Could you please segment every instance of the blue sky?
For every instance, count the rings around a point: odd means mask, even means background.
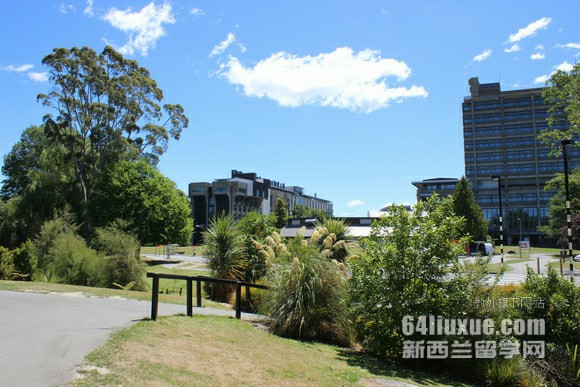
[[[336,216],[360,216],[389,203],[415,203],[413,181],[437,177],[461,177],[464,172],[460,102],[469,94],[468,78],[479,77],[481,83],[500,82],[503,90],[539,87],[556,68],[568,69],[578,60],[580,51],[580,1],[331,1],[112,1],[106,0],[78,1],[29,0],[0,3],[0,112],[3,119],[0,128],[0,155],[7,154],[27,126],[41,124],[47,108],[36,102],[36,94],[50,91],[47,70],[40,61],[56,47],[90,46],[99,53],[107,43],[147,68],[164,93],[164,103],[182,103],[191,122],[179,141],[172,141],[158,168],[186,192],[188,183],[228,177],[232,169],[257,172],[261,177],[304,187],[306,193],[333,200]]]

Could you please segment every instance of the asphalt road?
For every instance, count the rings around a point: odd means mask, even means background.
[[[149,317],[150,313],[150,303],[142,301],[78,296],[67,294],[54,295],[4,291],[0,291],[0,386],[61,386],[75,377],[77,367],[83,364],[84,358],[88,353],[105,342],[112,331],[125,327],[138,320]],[[185,313],[184,306],[159,304],[159,314],[167,314]]]

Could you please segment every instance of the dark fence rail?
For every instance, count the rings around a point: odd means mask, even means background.
[[[247,295],[250,288],[268,289],[268,286],[253,283],[202,276],[191,276],[175,274],[155,273],[147,273],[147,277],[153,278],[152,279],[151,319],[156,321],[158,313],[159,287],[159,278],[185,280],[187,284],[186,290],[187,300],[187,316],[193,316],[193,280],[196,284],[197,307],[202,307],[202,290],[201,283],[205,282],[227,284],[236,286],[236,318],[241,319],[241,288],[245,287]]]

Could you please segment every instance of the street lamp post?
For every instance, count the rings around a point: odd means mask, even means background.
[[[519,227],[519,244],[520,260],[522,257],[522,253],[521,249],[522,249],[521,245],[522,237],[522,226],[521,219],[522,218],[518,217]]]
[[[504,235],[503,230],[502,204],[501,185],[501,176],[497,175],[499,176],[492,176],[493,181],[494,180],[498,180],[499,212],[499,217],[500,239],[501,260],[501,264],[503,267],[504,261],[503,238]]]
[[[565,195],[566,205],[567,227],[567,236],[568,248],[570,271],[570,281],[574,283],[574,276],[573,247],[572,243],[571,220],[571,212],[569,190],[568,162],[566,145],[574,144],[574,140],[567,139],[569,140],[562,140],[561,142],[563,149],[564,172],[565,180]]]

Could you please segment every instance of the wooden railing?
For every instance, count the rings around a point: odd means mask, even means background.
[[[196,289],[197,307],[202,307],[202,290],[201,283],[205,282],[227,284],[236,286],[236,306],[235,315],[237,319],[241,319],[241,288],[245,287],[247,296],[250,288],[268,289],[268,286],[253,283],[216,278],[201,276],[191,276],[175,274],[155,273],[147,273],[147,277],[153,278],[152,279],[151,319],[156,321],[158,313],[159,289],[159,278],[185,280],[187,284],[186,290],[187,302],[186,309],[188,317],[193,315],[193,281],[196,281]]]

